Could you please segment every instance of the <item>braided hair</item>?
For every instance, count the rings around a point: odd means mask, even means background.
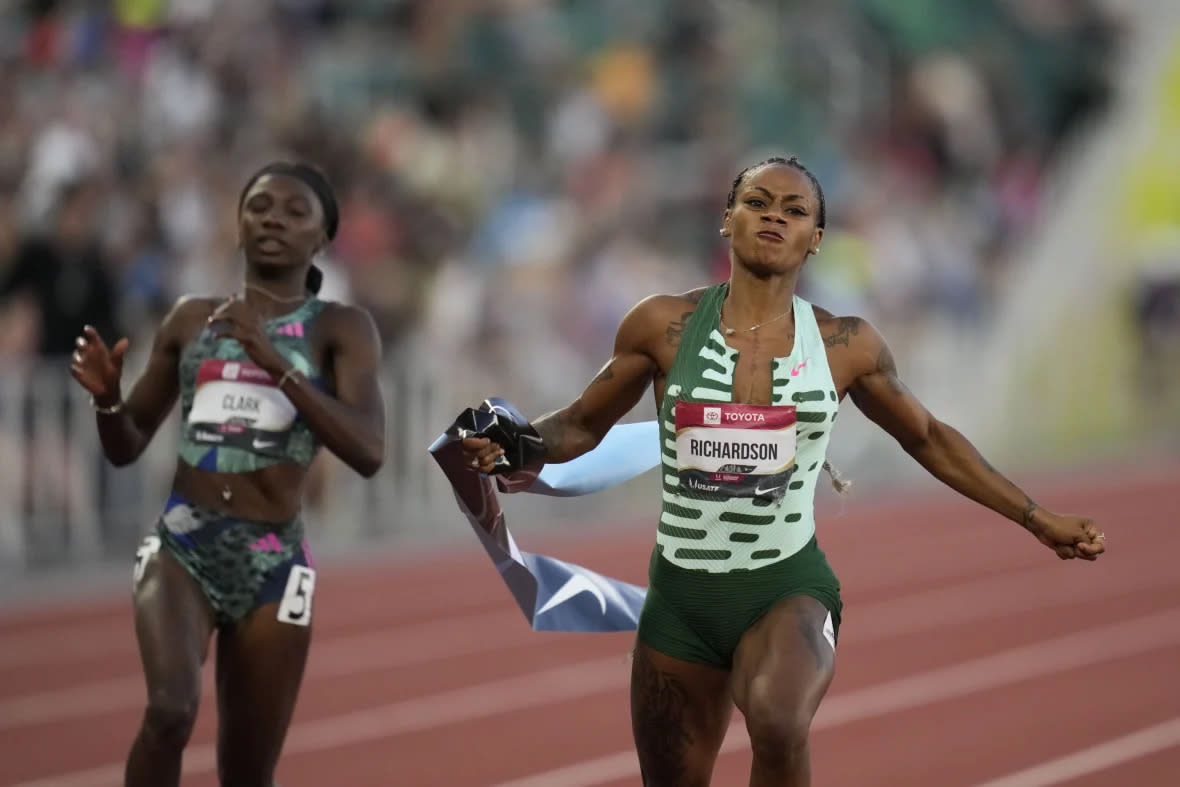
[[[731,210],[735,204],[737,191],[746,175],[750,172],[769,165],[780,165],[792,168],[806,176],[814,189],[819,204],[817,226],[824,229],[826,222],[826,203],[823,190],[816,176],[801,163],[796,156],[791,155],[788,159],[780,156],[772,157],[742,169],[734,179],[728,194],[726,208]]]

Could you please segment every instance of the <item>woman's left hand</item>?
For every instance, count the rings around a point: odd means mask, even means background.
[[[231,338],[239,342],[250,359],[261,368],[276,377],[282,374],[286,362],[268,338],[266,334],[264,320],[243,298],[232,296],[216,308],[209,318],[210,328],[216,338]]]
[[[1056,552],[1061,559],[1079,558],[1092,561],[1105,551],[1105,535],[1091,519],[1073,515],[1057,515],[1042,509],[1037,509],[1026,526],[1040,542]]]

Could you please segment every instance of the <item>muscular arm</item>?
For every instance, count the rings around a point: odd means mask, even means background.
[[[338,306],[331,314],[333,369],[336,389],[335,397],[319,390],[300,375],[290,377],[283,383],[283,391],[311,430],[325,447],[364,477],[372,477],[383,464],[385,445],[385,408],[378,381],[378,371],[381,355],[381,341],[374,322],[368,312],[352,307]],[[271,373],[277,380],[283,375],[283,369]]]
[[[625,317],[617,333],[612,357],[576,400],[566,407],[537,419],[533,424],[544,441],[546,462],[561,463],[571,460],[595,448],[613,425],[636,405],[654,378],[659,368],[651,348],[653,340],[661,329],[661,316],[667,308],[660,301],[661,295],[639,302]]]
[[[935,418],[900,380],[892,354],[884,340],[871,325],[861,321],[848,346],[860,370],[849,388],[851,399],[867,417],[896,439],[903,449],[933,476],[961,494],[1030,529],[1038,507],[1023,491],[993,468],[960,432]]]
[[[186,331],[194,324],[204,319],[209,307],[199,300],[185,297],[179,300],[165,317],[153,341],[146,367],[132,386],[121,410],[112,414],[96,413],[96,419],[99,436],[105,455],[112,464],[121,467],[135,461],[143,452],[178,398],[178,375],[179,355]],[[110,401],[97,401],[100,406],[110,406],[122,399],[117,389]]]

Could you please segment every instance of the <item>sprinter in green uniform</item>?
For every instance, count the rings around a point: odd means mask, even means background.
[[[633,663],[631,695],[634,738],[646,787],[700,787],[708,783],[735,704],[744,714],[753,752],[752,787],[804,787],[811,784],[808,742],[810,723],[832,679],[841,611],[839,583],[817,543],[813,502],[831,431],[845,395],[928,471],[953,489],[1019,524],[1060,557],[1093,560],[1104,551],[1104,537],[1090,520],[1042,509],[989,465],[959,432],[934,418],[900,381],[890,350],[878,332],[862,318],[835,316],[794,294],[806,260],[819,252],[826,221],[824,196],[817,180],[795,159],[775,158],[746,169],[733,181],[720,232],[730,243],[731,277],[723,284],[678,295],[651,296],[634,307],[619,327],[612,358],[575,402],[534,422],[546,462],[563,463],[592,450],[653,384],[660,424],[663,500]],[[466,438],[463,447],[472,470],[491,473],[504,449],[486,438]]]
[[[183,422],[179,458],[170,496],[158,521],[138,550],[133,579],[136,630],[147,684],[147,708],[126,764],[127,787],[165,787],[179,785],[181,757],[196,718],[203,665],[213,631],[217,629],[218,769],[222,784],[269,787],[295,703],[310,642],[315,573],[299,514],[307,469],[322,444],[366,478],[378,471],[384,455],[384,408],[377,378],[381,342],[367,311],[318,299],[322,275],[311,259],[335,236],[339,216],[335,196],[323,175],[307,165],[277,162],[261,169],[246,183],[238,205],[240,242],[246,261],[243,293],[230,298],[182,297],[158,329],[145,370],[124,399],[120,382],[126,338],[109,348],[93,328],[85,327],[72,360],[71,373],[91,394],[104,453],[117,466],[136,460],[179,398]]]

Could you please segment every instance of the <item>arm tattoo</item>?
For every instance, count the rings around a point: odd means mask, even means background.
[[[613,369],[613,362],[607,364],[595,377],[591,382],[591,385],[610,380],[614,378]]]
[[[581,420],[582,408],[580,401],[575,401],[567,408],[553,412],[536,420],[533,425],[537,432],[541,436],[547,461],[555,457],[565,457],[573,448],[573,444],[579,435],[575,423]]]
[[[830,347],[841,345],[848,346],[850,342],[850,337],[854,335],[858,334],[861,322],[860,318],[854,317],[841,317],[839,319],[836,331],[831,335],[824,337],[824,342],[825,346]]]
[[[903,383],[899,379],[895,362],[890,350],[887,346],[883,346],[878,356],[876,372],[885,376],[890,389],[895,393],[904,393],[906,389]]]
[[[1033,532],[1033,517],[1039,506],[1026,493],[1025,498],[1025,506],[1020,515],[1018,521],[1025,530],[1031,533]],[[983,467],[1000,478],[1005,478],[1002,474],[976,450],[977,459]]]
[[[679,346],[683,333],[688,322],[693,313],[692,311],[683,312],[680,318],[669,323],[665,333],[665,337],[668,345],[674,348]]]
[[[1031,530],[1032,526],[1032,517],[1039,506],[1026,495],[1026,506],[1021,517],[1021,525],[1027,530]]]

